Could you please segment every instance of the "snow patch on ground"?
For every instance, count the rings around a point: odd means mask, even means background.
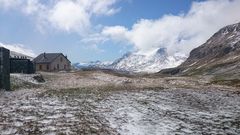
[[[236,134],[240,133],[237,125],[227,128],[229,126],[224,124],[226,121],[230,121],[234,122],[240,116],[238,113],[239,109],[235,108],[235,104],[238,108],[240,105],[239,103],[233,103],[235,102],[240,100],[240,99],[237,95],[233,96],[235,98],[226,97],[226,93],[218,91],[219,92],[213,91],[208,92],[206,91],[199,91],[189,90],[189,91],[178,89],[176,90],[170,90],[154,92],[155,91],[147,91],[135,93],[127,92],[114,94],[109,97],[101,102],[103,108],[111,108],[112,111],[106,112],[103,114],[107,119],[110,123],[112,127],[116,128],[119,133],[123,135],[140,135],[171,134],[205,134],[207,130],[212,134],[224,134],[231,133]],[[223,130],[225,126],[228,130]],[[215,126],[216,123],[219,126]]]
[[[155,90],[129,91],[121,91],[111,92],[107,94],[108,96],[100,98],[96,95],[84,94],[66,98],[38,96],[38,90],[31,91],[31,90],[11,92],[5,92],[0,94],[0,134],[6,135],[11,134],[58,134],[62,133],[69,134],[92,134],[97,133],[108,134],[135,135],[178,134],[240,134],[239,124],[238,126],[240,114],[240,98],[238,94],[230,91],[214,90],[166,89],[168,90]]]
[[[11,76],[13,78],[27,82],[29,82],[35,84],[41,84],[36,80],[34,78],[34,77],[40,75],[38,74],[24,74],[16,73],[12,73]]]

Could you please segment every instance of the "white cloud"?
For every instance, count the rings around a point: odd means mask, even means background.
[[[1,8],[7,10],[14,9],[14,8],[19,10],[27,14],[31,14],[35,12],[41,11],[44,6],[40,3],[39,4],[39,0],[0,0],[0,10]]]
[[[85,46],[85,49],[93,50],[98,53],[103,53],[104,51],[104,50],[99,48],[99,45],[103,44],[109,39],[105,37],[100,34],[97,33],[95,34],[88,35],[88,36],[81,39],[80,42],[81,45]]]
[[[90,26],[90,16],[83,7],[73,1],[64,1],[66,0],[57,2],[55,6],[50,10],[47,18],[50,23],[57,28],[60,29],[67,31],[86,31],[83,29],[88,29]]]
[[[115,8],[114,6],[119,0],[50,0],[46,2],[39,0],[0,0],[0,8],[7,9],[15,9],[19,10],[25,14],[30,15],[35,17],[37,21],[37,26],[42,29],[42,28],[51,26],[56,29],[69,32],[78,32],[81,34],[85,34],[91,27],[91,19],[96,16],[107,16],[112,15],[120,11],[120,8]]]
[[[26,0],[23,4],[22,2],[22,7],[23,5],[22,9],[25,14],[31,14],[38,13],[40,11],[44,11],[45,10],[45,6],[38,2],[40,1],[36,0]]]
[[[16,7],[22,3],[22,1],[20,0],[0,0],[0,8],[8,9]]]
[[[92,18],[102,16],[109,16],[115,14],[122,9],[114,5],[121,0],[51,0],[47,1],[35,0],[0,0],[0,10],[8,11],[13,10],[19,11],[28,17],[33,17],[35,21],[37,29],[42,33],[46,33],[53,28],[55,30],[59,30],[65,32],[75,32],[79,34],[83,38],[84,38],[81,42],[88,48],[94,50],[98,52],[102,52],[104,51],[98,48],[98,44],[105,42],[105,38],[96,34],[91,34],[95,31],[98,31],[102,29],[102,27],[97,30],[93,27],[91,22]],[[18,52],[19,46],[7,46],[12,49],[16,48]]]
[[[113,40],[118,41],[124,41],[128,35],[129,34],[128,29],[122,26],[116,26],[112,27],[104,27],[103,31],[102,29],[102,34],[105,35],[109,35]]]
[[[90,43],[95,44],[103,44],[104,43],[109,39],[105,37],[100,34],[96,33],[96,34],[89,35],[86,37],[82,39],[81,38],[81,43],[88,44],[92,44]]]
[[[157,49],[161,47],[167,48],[169,54],[171,55],[177,52],[188,54],[192,49],[204,43],[207,39],[221,28],[227,25],[240,21],[240,0],[209,0],[211,1],[199,2],[193,2],[191,9],[188,13],[176,16],[172,15],[166,15],[156,20],[150,20],[144,19],[140,20],[133,25],[131,29],[128,29],[122,26],[116,26],[106,27],[102,30],[102,34],[110,38],[115,41],[123,41],[132,44],[139,53],[144,54],[149,54],[153,52]]]
[[[24,45],[20,44],[6,44],[0,43],[0,47],[3,47],[9,49],[11,51],[12,51],[26,55],[31,57],[35,57],[36,55],[33,51],[33,50],[25,48]]]
[[[68,31],[75,31],[79,32],[82,34],[86,34],[91,26],[91,19],[95,16],[108,15],[112,15],[118,12],[120,8],[114,8],[113,5],[118,1],[116,0],[87,0],[89,1],[83,0],[59,0],[54,4],[53,8],[49,9],[47,17],[46,16],[46,21],[50,22],[50,24],[57,28],[61,30]]]
[[[90,12],[92,12],[97,15],[112,15],[120,11],[120,8],[113,8],[112,5],[113,5],[118,1],[116,0],[92,0],[92,8],[90,8]],[[93,4],[94,3],[96,4]]]

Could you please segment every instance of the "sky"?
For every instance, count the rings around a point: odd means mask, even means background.
[[[99,60],[104,61],[113,61],[128,52],[138,53],[144,55],[151,55],[155,53],[158,48],[166,48],[169,55],[180,53],[187,55],[194,48],[204,43],[207,39],[221,28],[227,25],[240,22],[240,0],[211,0],[207,1],[201,0],[0,0],[0,45],[9,49],[32,56],[36,56],[41,53],[45,52],[49,53],[60,52],[68,56],[72,63],[79,62],[86,62]]]

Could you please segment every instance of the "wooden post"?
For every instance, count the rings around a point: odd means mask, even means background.
[[[2,47],[0,47],[0,89],[10,90],[10,59],[9,61],[10,54],[9,50]]]

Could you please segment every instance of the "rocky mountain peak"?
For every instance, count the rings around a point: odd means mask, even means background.
[[[217,34],[221,33],[220,34],[236,33],[240,32],[240,23],[235,23],[237,24],[229,25],[223,28],[218,32],[217,33]]]
[[[167,51],[167,49],[165,48],[161,48],[157,50],[156,55],[164,56],[168,56]]]
[[[199,47],[191,51],[190,55],[189,60],[194,59],[208,58],[209,59],[214,58],[221,57],[228,54],[229,53],[234,51],[240,47],[236,44],[240,41],[240,23],[238,23],[236,24],[230,25],[225,27],[221,29],[210,38],[206,43]]]

